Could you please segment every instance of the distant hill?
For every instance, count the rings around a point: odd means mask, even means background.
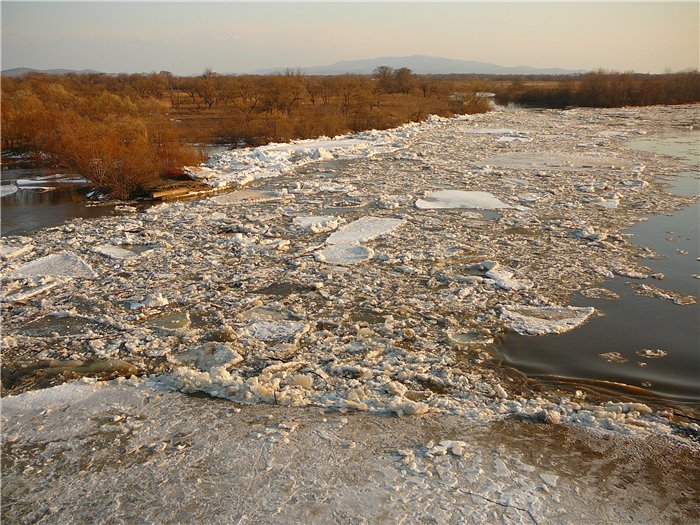
[[[330,65],[299,68],[308,75],[334,75],[350,73],[359,74],[371,74],[376,67],[384,65],[389,66],[395,69],[405,67],[418,74],[478,74],[501,75],[561,75],[581,73],[585,70],[573,70],[557,68],[537,68],[526,66],[507,67],[489,63],[420,55],[402,57],[383,57],[368,59],[341,61]],[[288,68],[280,67],[257,70],[256,74],[269,74],[283,72]]]
[[[18,77],[30,73],[39,73],[51,75],[55,75],[76,74],[80,75],[89,74],[99,74],[100,72],[88,69],[82,70],[56,69],[48,69],[44,70],[22,67],[0,71],[0,75],[8,77]]]

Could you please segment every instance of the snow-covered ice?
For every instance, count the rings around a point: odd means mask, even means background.
[[[217,520],[269,524],[321,523],[407,523],[511,524],[516,523],[651,523],[692,522],[697,512],[698,476],[694,451],[657,438],[590,433],[570,426],[509,420],[475,424],[455,415],[424,415],[413,418],[391,418],[274,406],[238,406],[160,390],[128,381],[118,384],[74,384],[3,398],[3,519],[9,522],[92,523],[108,519],[126,523],[210,523]],[[609,413],[624,417],[632,406],[611,404]],[[210,350],[229,357],[219,346]]]

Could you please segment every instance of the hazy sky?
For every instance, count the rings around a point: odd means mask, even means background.
[[[611,2],[423,3],[180,3],[10,2],[2,1],[2,69],[17,67],[91,69],[107,72],[145,72],[167,70],[177,74],[199,73],[208,65],[218,72],[251,72],[260,68],[325,65],[341,60],[422,54],[495,63],[501,65],[587,69],[602,68],[622,71],[659,72],[699,67],[699,2],[665,2],[651,3]]]

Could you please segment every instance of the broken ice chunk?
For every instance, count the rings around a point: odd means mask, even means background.
[[[135,310],[143,307],[150,308],[155,308],[165,306],[169,304],[169,300],[163,296],[160,292],[153,294],[148,294],[142,302],[134,302],[130,304],[130,309]]]
[[[606,361],[612,363],[616,363],[620,364],[627,363],[628,359],[618,352],[608,352],[606,353],[602,353],[598,355]]]
[[[330,235],[326,242],[328,244],[352,244],[370,240],[386,234],[390,233],[402,224],[403,220],[399,219],[383,218],[369,216],[363,217],[345,226],[336,232]]]
[[[638,356],[650,359],[656,359],[664,357],[667,355],[667,352],[661,349],[642,349],[635,352]]]
[[[372,249],[358,244],[334,244],[326,246],[323,250],[315,254],[317,261],[326,262],[332,264],[345,265],[354,264],[365,261],[371,258],[374,254]]]
[[[18,191],[18,187],[17,186],[13,184],[8,184],[10,185],[4,185],[0,186],[0,198],[16,193]]]
[[[307,323],[292,321],[276,321],[272,322],[264,321],[257,321],[245,327],[244,331],[252,337],[263,341],[272,342],[295,341],[311,328]]]
[[[138,255],[132,251],[115,246],[109,245],[99,245],[94,248],[96,252],[111,258],[121,260],[133,258],[138,257]]]
[[[337,229],[339,224],[338,219],[333,216],[304,216],[302,217],[295,217],[292,222],[293,226],[301,230],[316,233],[329,232]]]
[[[480,191],[443,190],[429,194],[423,199],[418,199],[414,205],[419,209],[446,209],[461,208],[484,209],[500,209],[512,207],[497,198],[491,193]]]
[[[507,325],[511,330],[524,335],[530,335],[559,334],[570,330],[584,323],[596,310],[592,307],[574,307],[570,306],[562,307],[549,306],[545,307],[523,306],[514,305],[501,307],[501,314]]]
[[[265,202],[282,198],[277,193],[269,191],[247,190],[238,190],[240,191],[235,191],[211,198],[211,201],[216,204],[222,205],[227,204],[234,204],[256,202]]]
[[[33,246],[30,244],[23,244],[25,245],[18,246],[0,245],[0,257],[4,259],[9,259],[17,257],[26,253],[32,250]]]
[[[98,276],[91,267],[78,256],[69,252],[61,252],[63,253],[52,254],[30,262],[16,269],[10,273],[10,277],[16,278],[29,277],[42,277],[46,276],[59,277],[79,277],[92,279]]]
[[[497,286],[505,290],[523,290],[531,288],[533,285],[532,281],[514,278],[514,273],[502,268],[494,268],[485,273],[485,277],[494,280]]]
[[[32,297],[39,295],[52,289],[58,285],[60,281],[49,281],[49,282],[38,286],[32,287],[9,296],[1,298],[4,302],[21,302],[26,300]]]
[[[208,371],[215,367],[223,366],[230,367],[242,362],[244,358],[234,349],[228,344],[213,342],[209,342],[192,349],[188,350],[176,356],[177,360],[184,364],[193,365],[204,371]]]

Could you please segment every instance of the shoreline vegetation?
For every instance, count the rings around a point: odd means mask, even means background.
[[[660,75],[596,72],[571,76],[416,75],[407,68],[395,69],[381,65],[370,75],[308,76],[298,70],[267,76],[218,75],[208,68],[198,77],[177,77],[168,72],[129,75],[79,74],[56,75],[34,74],[2,79],[2,151],[19,151],[29,154],[36,164],[64,168],[86,177],[95,187],[117,198],[133,198],[173,184],[173,179],[186,179],[183,167],[199,164],[207,158],[200,144],[230,144],[252,146],[393,127],[427,118],[431,114],[446,116],[488,112],[494,95],[497,103],[556,108],[575,106],[610,107],[694,103],[700,102],[700,73],[696,71]]]

